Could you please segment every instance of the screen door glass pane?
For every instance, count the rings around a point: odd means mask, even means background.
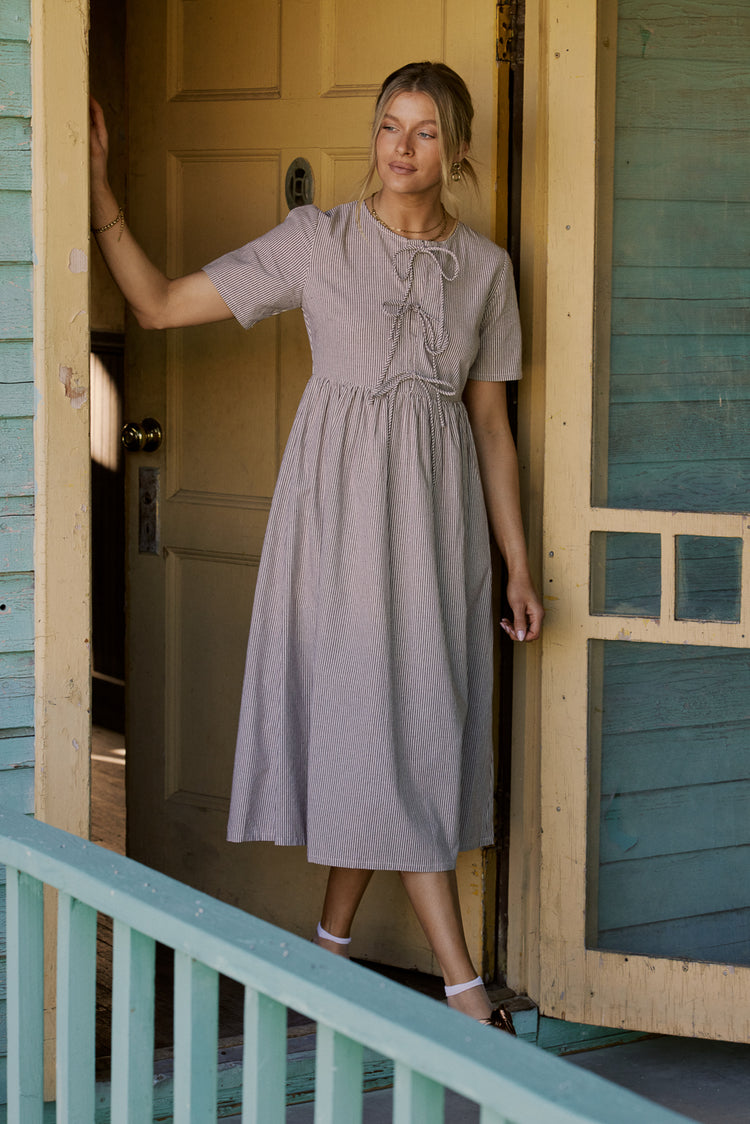
[[[589,774],[590,778],[587,946],[633,954],[750,964],[750,651],[743,649],[605,641],[590,641]]]
[[[742,540],[738,538],[685,535],[675,537],[676,587],[675,615],[677,619],[731,621],[740,621],[741,600]]]
[[[595,438],[594,505],[621,508],[717,512],[747,512],[750,489],[750,364],[748,360],[750,324],[750,206],[746,187],[750,181],[750,135],[747,110],[750,81],[747,9],[745,2],[703,6],[706,30],[654,0],[619,0],[616,51],[602,51],[600,83],[607,96],[599,96],[608,120],[600,128],[604,150],[601,158],[598,245],[598,329],[595,380]]]
[[[659,618],[661,598],[661,535],[646,533],[592,532],[590,539],[590,612],[596,615],[617,615]]]

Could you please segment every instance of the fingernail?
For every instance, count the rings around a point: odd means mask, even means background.
[[[519,630],[517,634],[518,639],[519,641],[523,641],[525,637],[525,631],[523,630]]]

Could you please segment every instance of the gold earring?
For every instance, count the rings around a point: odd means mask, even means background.
[[[452,163],[451,168],[451,179],[455,182],[461,181],[462,177],[462,169],[461,162],[457,161]]]

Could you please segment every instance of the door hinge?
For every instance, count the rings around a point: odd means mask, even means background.
[[[512,68],[518,63],[520,45],[518,0],[508,0],[496,3],[496,61],[510,64]]]

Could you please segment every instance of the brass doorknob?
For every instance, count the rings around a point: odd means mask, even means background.
[[[149,417],[143,419],[142,423],[128,422],[123,426],[121,433],[121,440],[126,451],[133,452],[143,451],[148,452],[156,451],[161,444],[163,435],[161,425],[156,419]]]

